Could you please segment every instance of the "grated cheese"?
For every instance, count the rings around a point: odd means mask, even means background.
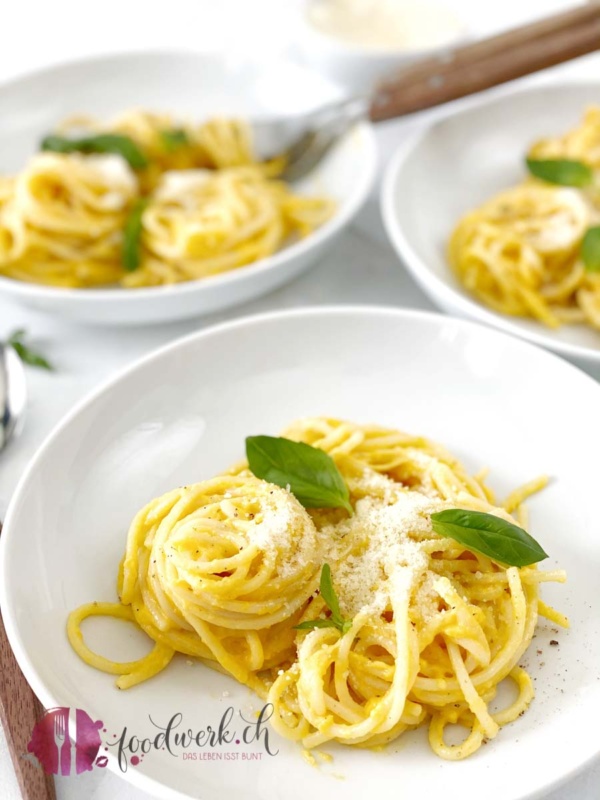
[[[278,558],[277,574],[284,580],[292,575],[298,570],[310,564],[319,562],[320,556],[317,531],[312,520],[294,496],[277,486],[268,484],[270,493],[262,500],[262,514],[257,514],[247,531],[248,540],[264,551],[272,553]]]
[[[433,535],[429,515],[447,506],[444,501],[428,497],[418,492],[399,489],[397,483],[395,494],[388,505],[376,497],[365,497],[356,503],[355,515],[344,523],[338,524],[337,529],[345,541],[346,553],[339,546],[332,565],[335,586],[343,613],[350,618],[363,610],[383,611],[388,603],[393,580],[397,573],[408,569],[412,576],[412,587],[416,589],[415,601],[425,606],[435,604],[436,593],[431,580],[420,580],[428,571],[429,558],[421,543]],[[330,535],[334,531],[329,530],[322,535]]]

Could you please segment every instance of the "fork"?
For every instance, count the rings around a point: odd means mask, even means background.
[[[24,369],[21,361],[12,347],[0,342],[0,452],[18,427],[23,416],[26,402],[26,386]]]
[[[600,3],[591,3],[453,50],[444,52],[416,63],[377,87],[372,96],[353,97],[332,103],[308,114],[282,119],[259,121],[252,124],[256,150],[261,159],[281,155],[286,165],[281,175],[284,180],[297,181],[314,169],[330,149],[360,120],[381,121],[406,115],[475,93],[600,49]]]
[[[68,731],[68,715],[65,720],[64,713],[61,711],[56,713],[54,720],[54,739],[59,754],[60,770],[60,774],[64,776],[70,775],[71,771],[71,744]]]

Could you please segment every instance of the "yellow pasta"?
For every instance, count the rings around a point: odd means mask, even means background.
[[[146,165],[133,168],[121,154],[43,153],[33,156],[23,171],[14,177],[0,179],[0,275],[19,280],[71,288],[111,285],[132,288],[194,280],[245,266],[275,253],[289,242],[311,233],[330,217],[334,209],[333,201],[318,197],[304,197],[276,177],[284,165],[282,161],[258,162],[253,155],[250,127],[242,121],[215,119],[202,124],[176,123],[170,116],[134,110],[117,118],[107,125],[86,117],[74,117],[64,122],[59,131],[72,139],[105,135],[126,137],[137,148]],[[144,201],[139,234],[134,243],[136,257],[133,265],[125,258],[127,220]]]
[[[451,237],[448,248],[449,263],[464,287],[489,307],[503,314],[535,318],[553,329],[562,324],[584,322],[600,330],[600,275],[585,270],[580,254],[582,241],[586,231],[600,222],[600,196],[595,182],[583,188],[551,185],[535,178],[529,178],[521,184],[501,193],[461,219]],[[582,162],[593,170],[600,170],[600,107],[592,107],[587,110],[581,125],[561,137],[541,140],[531,147],[528,156],[536,160],[568,159]]]
[[[449,507],[484,511],[511,521],[510,511],[519,515],[524,500],[546,484],[542,477],[513,492],[502,507],[481,478],[471,476],[452,455],[435,443],[393,430],[318,417],[294,422],[282,435],[328,452],[348,486],[353,516],[342,509],[304,509],[289,491],[252,476],[245,462],[210,480],[180,488],[150,502],[132,522],[118,581],[120,604],[91,603],[72,612],[66,629],[73,648],[88,665],[118,676],[117,685],[122,689],[154,676],[176,652],[195,657],[237,679],[274,706],[272,723],[278,732],[310,749],[332,741],[358,746],[381,746],[427,721],[431,748],[442,758],[455,760],[467,757],[525,711],[534,696],[531,680],[519,663],[535,632],[539,613],[564,626],[568,620],[541,602],[538,587],[545,581],[565,581],[564,572],[504,566],[432,531],[431,514]],[[139,662],[118,664],[88,650],[79,626],[87,616],[100,614],[135,621],[155,645]],[[300,623],[327,618],[326,599],[318,592],[320,571],[327,563],[347,627],[296,628]],[[497,712],[489,707],[502,680],[510,679],[517,688],[517,699]],[[446,727],[457,723],[465,728],[465,738],[457,744],[446,741]]]
[[[33,158],[28,166],[16,179],[12,180],[0,205],[0,273],[16,279],[62,286],[107,284],[116,281],[121,273],[120,258],[121,232],[138,192],[135,176],[124,161],[116,155],[89,156],[43,153]]]
[[[202,170],[166,174],[156,190],[152,202],[144,213],[142,242],[146,254],[139,269],[125,276],[121,282],[128,287],[153,285],[166,282],[195,279],[232,270],[273,254],[292,235],[306,235],[321,223],[323,216],[323,204],[319,199],[313,208],[310,200],[294,195],[283,182],[268,180],[255,166],[241,166],[221,170],[216,173]]]

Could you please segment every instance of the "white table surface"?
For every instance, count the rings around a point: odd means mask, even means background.
[[[291,284],[263,298],[221,314],[180,323],[122,330],[76,326],[14,305],[0,298],[0,338],[19,326],[28,329],[36,345],[56,365],[56,373],[28,370],[30,400],[24,431],[0,457],[0,520],[25,465],[56,422],[93,387],[130,362],[179,336],[223,320],[268,310],[315,304],[368,303],[427,309],[434,308],[400,265],[385,238],[379,217],[376,189],[357,221],[323,263]],[[173,13],[166,17],[163,4],[152,0],[105,0],[99,18],[83,19],[92,13],[84,3],[64,0],[41,4],[35,0],[23,0],[2,11],[2,28],[12,33],[4,37],[0,54],[0,80],[60,59],[94,53],[151,47],[228,48],[252,50],[258,47],[284,52],[293,38],[293,15],[299,0],[284,3],[279,0],[218,0],[170,0],[168,6]],[[477,32],[488,32],[570,4],[562,0],[509,0],[494,4],[465,0],[454,0]],[[127,785],[122,779],[106,771],[98,770],[83,776],[56,779],[59,800],[140,800],[148,795]],[[560,789],[547,795],[545,800],[600,800],[600,763]],[[413,118],[410,122],[386,123],[378,131],[382,167],[408,130],[425,122]],[[0,730],[0,798],[16,800],[20,797],[3,735]],[[591,56],[535,79],[550,80],[555,74],[592,77],[600,74],[600,56]],[[600,381],[600,368],[588,370]],[[232,26],[228,22],[234,13],[239,24]]]

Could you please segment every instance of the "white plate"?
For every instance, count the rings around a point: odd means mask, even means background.
[[[529,88],[519,91],[505,91],[499,96],[480,102],[439,121],[420,133],[407,145],[400,148],[388,167],[382,191],[382,210],[385,226],[399,257],[432,300],[445,311],[485,322],[570,357],[600,362],[600,332],[584,325],[564,325],[558,330],[550,330],[537,321],[499,314],[486,307],[464,289],[451,271],[446,258],[446,245],[453,229],[462,215],[502,189],[518,183],[525,175],[524,158],[529,145],[538,138],[564,132],[579,122],[587,105],[600,102],[600,83],[569,83],[565,84]]]
[[[222,325],[187,337],[142,360],[90,396],[52,433],[23,477],[7,515],[0,548],[0,603],[9,638],[28,681],[45,704],[79,707],[106,723],[109,737],[123,728],[142,736],[153,731],[147,716],[164,723],[179,710],[194,729],[217,721],[230,703],[249,717],[261,702],[232,679],[177,657],[163,674],[129,691],[118,692],[111,677],[88,667],[72,652],[65,635],[66,614],[81,603],[96,599],[116,600],[115,578],[131,516],[149,499],[173,487],[211,476],[242,456],[245,435],[276,432],[300,415],[331,415],[403,428],[443,442],[474,471],[487,464],[492,468],[492,484],[501,494],[544,471],[553,476],[549,488],[530,502],[533,532],[551,555],[549,564],[565,566],[571,576],[568,585],[544,587],[543,595],[572,618],[572,630],[560,633],[560,647],[548,647],[553,632],[543,624],[527,661],[538,693],[529,711],[473,757],[461,763],[442,762],[429,750],[424,729],[405,736],[383,753],[330,746],[335,763],[312,768],[303,759],[298,746],[275,737],[280,754],[255,762],[193,762],[155,751],[124,776],[134,784],[163,798],[190,797],[218,800],[225,794],[251,800],[296,800],[326,796],[334,800],[361,800],[368,796],[426,796],[457,800],[510,800],[536,797],[584,766],[600,749],[596,726],[600,708],[600,654],[598,474],[600,387],[576,368],[539,349],[485,327],[424,312],[351,307],[310,309],[258,316]],[[95,620],[92,643],[122,661],[147,649],[147,639],[114,620]]]
[[[341,96],[338,88],[317,74],[287,61],[257,62],[211,54],[161,52],[119,55],[77,61],[35,73],[0,86],[0,174],[11,174],[22,168],[29,155],[37,150],[40,139],[67,115],[84,112],[105,118],[133,107],[184,114],[199,119],[220,114],[235,114],[255,119],[301,114]],[[313,172],[296,186],[303,192],[329,195],[339,204],[332,219],[305,239],[247,267],[197,281],[166,287],[154,287],[131,290],[109,289],[70,290],[35,285],[0,277],[0,293],[33,307],[79,321],[102,324],[133,325],[187,318],[225,309],[264,294],[292,279],[324,256],[361,207],[373,183],[376,163],[375,139],[371,126],[367,122],[357,125]]]

